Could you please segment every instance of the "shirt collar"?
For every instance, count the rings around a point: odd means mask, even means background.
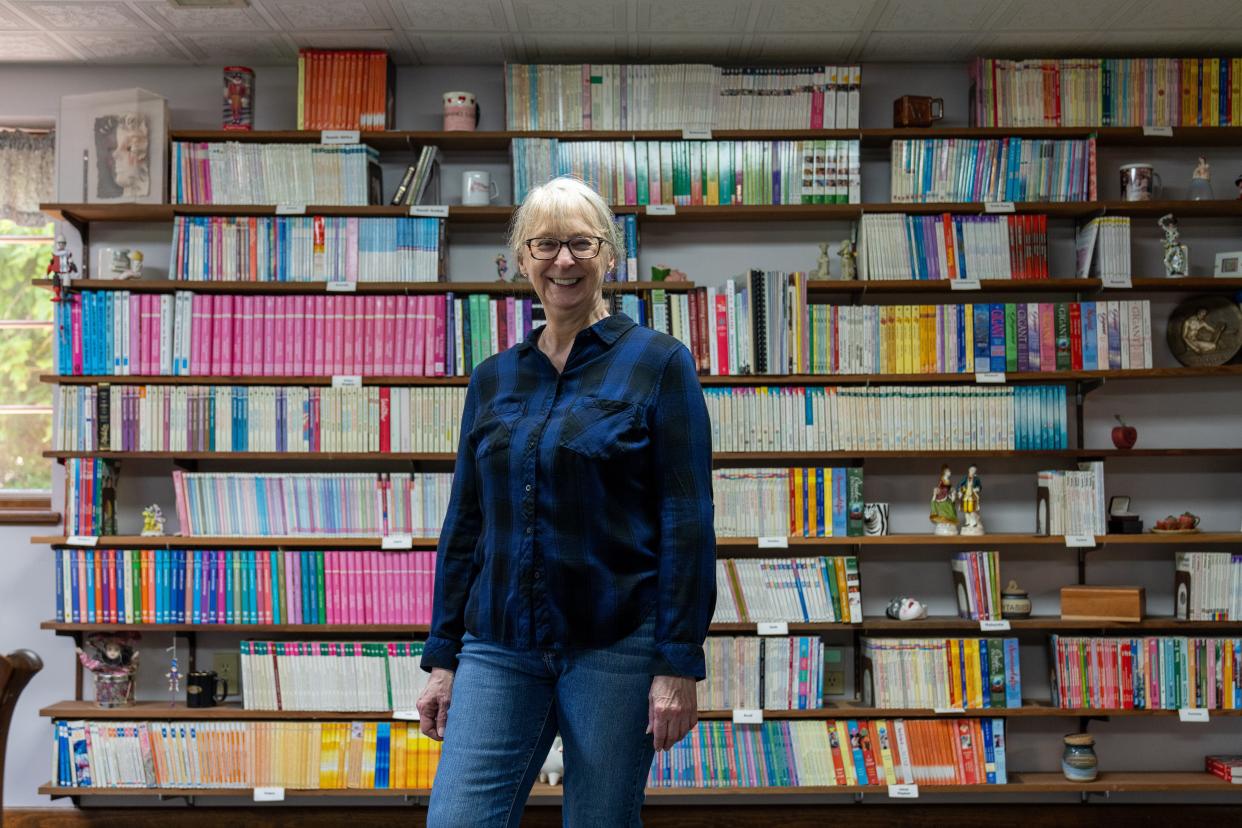
[[[592,333],[604,344],[610,346],[623,334],[638,324],[622,312],[609,315],[585,329]],[[523,342],[518,345],[519,350],[525,350],[534,346],[544,326],[541,326],[532,330]]]

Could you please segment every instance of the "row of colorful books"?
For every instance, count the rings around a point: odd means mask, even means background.
[[[1021,683],[1018,642],[1016,638],[967,638],[961,639],[907,638],[864,638],[862,644],[862,696],[864,705],[892,709],[927,708],[962,708],[967,709],[1016,708],[1022,706]]]
[[[439,534],[452,483],[451,473],[319,473],[195,473],[173,470],[173,483],[181,534],[188,536],[291,537],[374,537],[407,534],[417,537],[433,537]]]
[[[769,710],[795,710],[818,709],[823,706],[824,643],[819,636],[763,636],[725,637],[709,636],[704,643],[706,678],[696,685],[698,709],[703,710],[758,709]]]
[[[56,620],[67,623],[106,624],[430,624],[436,553],[428,551],[387,552],[368,550],[335,551],[321,550],[83,549],[56,549],[55,566]]]
[[[521,204],[531,189],[558,175],[574,175],[592,184],[610,204],[686,206],[861,203],[861,172],[858,141],[837,140],[769,141],[564,141],[557,139],[533,138],[512,140],[511,149],[514,200]]]
[[[802,128],[855,129],[859,127],[861,66],[794,66],[724,67],[702,64],[645,65],[573,64],[555,65],[505,64],[506,128],[510,130],[681,130]]]
[[[1087,535],[1102,536],[1107,534],[1103,461],[1085,461],[1078,463],[1078,470],[1057,469],[1040,471],[1037,476],[1037,498],[1036,535]]]
[[[1087,638],[1052,635],[1049,640],[1053,698],[1064,708],[1129,709],[1180,709],[1185,708],[1242,709],[1242,677],[1238,668],[1242,663],[1242,638],[1154,637],[1111,638]]]
[[[959,617],[974,620],[998,620],[1002,617],[999,551],[963,551],[954,553],[950,563]]]
[[[721,559],[716,562],[717,600],[712,623],[757,623],[786,621],[801,622],[862,623],[861,590],[857,558],[852,556],[822,557],[810,558],[770,559]]]
[[[65,461],[63,523],[66,534],[90,536],[113,535],[117,534],[116,509],[116,486],[119,469],[115,462],[98,458],[72,458]]]
[[[906,139],[893,141],[891,151],[891,178],[890,201],[897,203],[956,202],[1065,202],[1095,201],[1096,197],[1096,139],[1067,140],[1008,137],[997,139]]]
[[[160,789],[164,788],[241,789],[272,787],[303,790],[324,789],[429,789],[436,775],[441,744],[420,733],[418,722],[198,721],[53,721],[54,784],[62,787]]]
[[[361,144],[337,145],[281,143],[202,142],[172,141],[172,197],[176,204],[239,205],[283,205],[292,210],[309,205],[362,206],[381,203],[382,180],[377,150]]]
[[[424,642],[276,641],[243,640],[239,645],[244,709],[270,711],[414,711],[419,696],[430,678],[420,667]]]
[[[756,725],[712,721],[700,723],[670,751],[657,753],[647,782],[650,788],[726,788],[918,784],[923,785],[1000,785],[1008,782],[1004,719],[983,718],[950,720],[842,719],[831,721],[771,721]]]
[[[727,537],[795,536],[802,537],[863,536],[863,488],[864,470],[860,467],[798,467],[788,469],[756,468],[733,468],[713,471],[713,484],[717,535]]]
[[[479,294],[375,295],[307,295],[203,294],[187,291],[161,295],[87,290],[71,294],[55,308],[58,371],[65,375],[210,376],[429,376],[466,375],[487,357],[523,340],[544,319],[533,298]]]
[[[1217,620],[1221,621],[1242,619],[1242,553],[1194,551],[1180,551],[1175,553],[1174,616],[1182,620]]]
[[[356,284],[362,282],[426,282],[444,279],[445,221],[434,218],[392,217],[373,218],[316,216],[276,217],[174,216],[169,279],[192,281],[296,282],[319,281]]]
[[[94,386],[53,386],[53,448],[58,451],[247,452],[441,452],[456,452],[466,389],[461,387],[366,386],[358,387],[102,385]]]
[[[390,82],[390,64],[387,52],[380,50],[326,50],[303,48],[298,52],[297,125],[298,130],[331,129],[383,130],[391,126],[393,91]]]
[[[1242,58],[1185,58],[1088,58],[1015,60],[976,59],[971,67],[973,125],[985,127],[1162,126],[1235,126],[1242,120]]]
[[[863,280],[917,280],[1048,279],[1047,216],[1030,214],[969,216],[945,214],[934,216],[877,213],[863,215],[859,224],[858,275]]]

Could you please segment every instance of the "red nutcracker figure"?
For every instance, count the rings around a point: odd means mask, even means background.
[[[251,130],[252,126],[254,73],[248,67],[233,66],[224,68],[224,97],[223,128],[227,130]]]
[[[53,253],[45,274],[51,277],[53,292],[53,301],[61,301],[61,295],[65,285],[78,270],[73,260],[73,255],[67,248],[66,241],[63,235],[58,235],[55,241]]]

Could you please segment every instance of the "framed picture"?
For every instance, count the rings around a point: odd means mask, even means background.
[[[1214,277],[1242,278],[1242,251],[1217,253],[1215,259]]]
[[[110,203],[164,203],[167,199],[167,171],[168,123],[166,99],[148,91],[136,88],[62,97],[57,135],[57,198],[63,202]]]

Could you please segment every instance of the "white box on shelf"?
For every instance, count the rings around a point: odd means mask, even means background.
[[[140,88],[119,90],[61,97],[57,133],[57,201],[73,203],[163,203],[167,201],[168,104],[164,97]]]

